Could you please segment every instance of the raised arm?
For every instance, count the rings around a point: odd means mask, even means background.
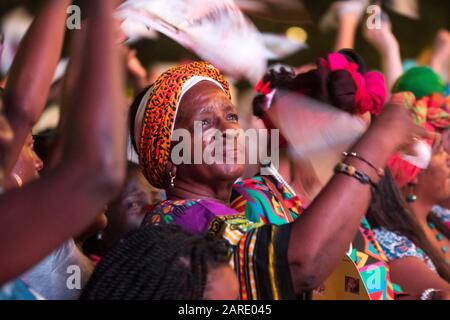
[[[350,49],[354,48],[355,36],[359,21],[360,16],[358,13],[350,12],[346,12],[338,15],[339,26],[336,37],[334,51],[339,51],[339,50],[348,48]]]
[[[449,76],[450,58],[450,32],[446,30],[440,30],[438,32],[433,46],[432,55],[430,59],[430,67],[437,73],[446,81],[450,80]]]
[[[61,54],[65,30],[66,11],[72,0],[47,0],[34,20],[26,34],[20,46],[11,68],[6,85],[4,97],[6,116],[14,132],[14,139],[8,150],[6,150],[5,167],[6,174],[12,169],[19,155],[27,136],[39,118],[45,106],[55,70]]]
[[[385,19],[382,23],[380,29],[370,29],[365,26],[363,28],[363,34],[365,38],[377,51],[379,55],[383,74],[384,74],[388,93],[390,92],[397,79],[402,75],[403,71],[400,48],[398,41],[392,32],[390,22]]]
[[[64,101],[64,106],[69,108],[68,113],[71,121],[67,123],[65,141],[60,162],[46,176],[19,189],[13,190],[0,196],[0,283],[7,281],[23,272],[48,254],[65,240],[81,232],[97,215],[104,205],[116,194],[124,178],[125,164],[125,135],[126,118],[123,79],[123,73],[120,67],[117,48],[114,44],[112,14],[115,1],[89,0],[83,10],[90,12],[84,43],[80,44],[82,56],[79,75],[75,83],[73,94],[70,98]]]
[[[299,293],[316,288],[328,277],[348,250],[350,244],[356,234],[362,218],[366,213],[371,197],[371,189],[368,184],[364,184],[356,179],[345,174],[337,173],[329,182],[300,217],[294,221],[291,227],[291,234],[288,249],[288,259],[295,289]],[[378,168],[383,168],[388,158],[392,154],[405,142],[413,140],[413,134],[425,134],[414,126],[408,112],[402,107],[395,105],[388,107],[356,144],[349,151],[355,152]],[[376,183],[379,179],[376,171],[365,163],[355,158],[348,158],[343,162],[354,167],[359,171],[365,173]],[[282,98],[279,103],[295,103]]]
[[[422,293],[426,290],[432,288],[438,290],[450,291],[450,284],[443,279],[436,273],[430,270],[426,263],[415,257],[405,257],[405,258],[394,260],[389,263],[392,281],[400,286],[402,290],[409,294],[409,299],[419,299]],[[416,275],[413,277],[410,275]]]

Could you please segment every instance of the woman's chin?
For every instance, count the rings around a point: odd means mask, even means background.
[[[213,169],[216,177],[221,179],[222,180],[226,180],[233,181],[233,182],[242,176],[244,172],[245,166],[244,164],[216,164]]]

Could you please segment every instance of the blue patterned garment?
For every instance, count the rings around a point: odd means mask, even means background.
[[[384,228],[376,228],[378,229],[373,229],[376,239],[377,240],[389,261],[391,261],[407,257],[415,257],[425,262],[430,270],[437,273],[436,267],[431,260],[422,249],[418,248],[415,244],[406,237],[397,233]]]
[[[39,295],[31,290],[23,281],[19,280],[15,280],[0,287],[0,300],[36,300],[40,299]]]
[[[450,229],[450,210],[446,208],[436,205],[432,207],[432,214],[436,217],[445,225]]]

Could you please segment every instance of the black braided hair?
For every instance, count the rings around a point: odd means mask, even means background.
[[[296,75],[285,68],[273,69],[269,69],[262,80],[265,83],[270,82],[271,89],[283,89],[298,92],[302,94],[333,106],[349,113],[354,113],[354,99],[357,91],[357,87],[350,73],[344,70],[337,70],[330,72],[322,67]],[[358,72],[363,74],[367,71],[363,58],[355,51],[351,49],[344,49],[337,51],[345,56],[348,61],[358,64]],[[253,101],[253,112],[255,116],[262,118],[265,112],[264,108],[265,100],[265,95],[257,95]]]
[[[158,300],[162,299],[179,300],[196,300],[203,299],[207,282],[208,269],[228,264],[228,249],[225,241],[206,236],[195,236],[183,231],[180,227],[173,225],[164,225],[158,226],[148,225],[128,235],[114,248],[105,255],[95,269],[80,298],[82,300]]]

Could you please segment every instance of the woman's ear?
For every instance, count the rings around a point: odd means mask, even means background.
[[[177,172],[177,167],[170,161],[168,161],[166,167],[166,173],[169,175],[175,176]]]

